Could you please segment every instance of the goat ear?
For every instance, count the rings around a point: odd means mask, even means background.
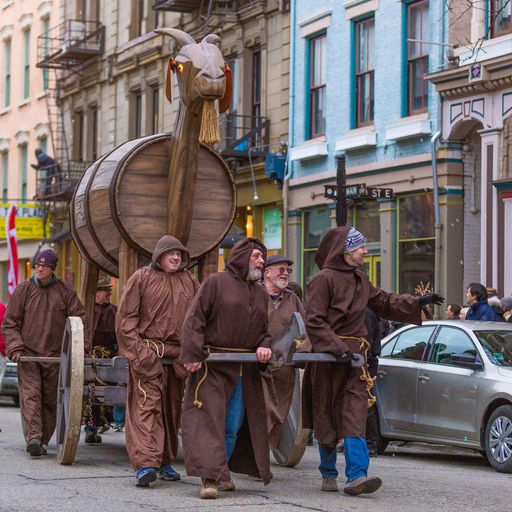
[[[224,69],[226,84],[225,92],[224,97],[220,99],[219,104],[219,112],[222,113],[226,112],[231,104],[232,96],[232,72],[227,63],[226,62]]]
[[[171,72],[174,68],[175,63],[173,59],[169,59],[167,68],[166,77],[166,83],[165,90],[166,96],[169,102],[172,103],[172,89],[171,76]]]

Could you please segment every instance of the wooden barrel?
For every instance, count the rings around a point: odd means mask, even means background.
[[[70,208],[71,230],[73,238],[83,258],[93,263],[111,275],[118,276],[119,248],[122,240],[132,246],[141,257],[149,258],[157,242],[167,231],[168,167],[171,134],[159,134],[128,141],[106,154],[87,168],[75,191]],[[197,259],[220,243],[233,223],[236,207],[236,188],[231,172],[220,155],[203,144],[199,151],[190,236],[186,245],[193,259]]]

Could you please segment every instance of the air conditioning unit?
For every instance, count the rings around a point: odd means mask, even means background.
[[[71,20],[65,33],[64,38],[64,48],[74,45],[85,39],[86,33],[86,28],[84,23],[79,21]]]

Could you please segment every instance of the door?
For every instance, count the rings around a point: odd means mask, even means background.
[[[420,326],[411,328],[401,332],[384,345],[379,360],[379,366],[377,382],[377,389],[380,418],[383,432],[393,430],[414,431],[415,427],[418,375],[424,364],[423,360],[430,339],[436,326]]]
[[[451,362],[451,354],[460,353],[478,354],[477,348],[464,330],[449,326],[442,326],[437,334],[427,362],[420,371],[418,377],[417,426],[418,432],[446,438],[454,438],[465,441],[470,440],[478,440],[480,435],[476,414],[476,406],[479,387],[481,379],[481,372],[456,366]]]

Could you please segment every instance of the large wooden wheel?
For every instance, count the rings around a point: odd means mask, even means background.
[[[307,446],[307,441],[310,430],[302,428],[301,407],[301,374],[299,369],[296,370],[295,386],[293,398],[286,422],[284,423],[279,443],[277,447],[273,452],[274,457],[279,465],[285,467],[294,467],[299,463],[303,456]]]
[[[56,431],[57,443],[57,459],[60,464],[68,465],[73,463],[75,457],[80,435],[84,378],[84,330],[82,320],[78,317],[68,317],[65,328],[62,346],[58,390],[57,415],[57,427]]]

